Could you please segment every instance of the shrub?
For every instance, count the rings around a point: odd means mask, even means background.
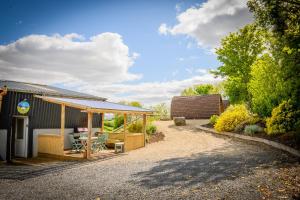
[[[236,127],[238,125],[242,122],[251,119],[251,115],[245,105],[241,104],[239,105],[232,105],[230,106],[221,114],[214,127],[216,131],[220,132],[223,131],[233,131]]]
[[[151,124],[147,126],[146,129],[146,133],[150,135],[154,134],[155,132],[156,134],[157,128],[155,125]]]
[[[104,120],[104,126],[110,127],[114,127],[114,121],[112,120]]]
[[[266,120],[266,130],[269,135],[273,135],[280,134],[291,131],[296,130],[300,120],[300,110],[297,110],[290,99],[289,101],[284,101],[277,107],[275,107],[272,111],[272,116]]]
[[[250,134],[253,134],[258,133],[263,131],[263,128],[257,125],[246,125],[244,131],[244,133],[252,135]]]
[[[114,122],[114,128],[116,129],[120,127],[120,126],[124,124],[124,116],[122,115],[115,115]]]
[[[128,126],[128,131],[132,133],[141,133],[143,130],[143,125],[141,121],[139,121],[134,123],[133,123]]]
[[[218,115],[212,115],[210,118],[209,122],[211,125],[215,125],[219,117]]]

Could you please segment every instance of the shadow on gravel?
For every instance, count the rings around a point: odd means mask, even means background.
[[[278,167],[288,163],[294,163],[298,161],[297,158],[292,157],[280,151],[256,145],[248,145],[235,143],[234,150],[232,145],[222,148],[216,149],[212,151],[197,154],[184,158],[176,158],[164,160],[157,163],[158,165],[147,171],[140,172],[134,175],[134,179],[129,182],[149,188],[155,188],[165,186],[172,186],[189,187],[189,186],[201,183],[218,182],[224,180],[233,180],[239,177],[251,175],[255,169],[264,168]]]

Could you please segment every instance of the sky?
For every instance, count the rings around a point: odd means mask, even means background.
[[[62,1],[58,0],[0,0],[0,79],[38,83],[51,85],[108,98],[111,101],[139,101],[146,106],[164,102],[169,103],[172,97],[180,94],[183,89],[193,85],[207,83],[215,84],[222,80],[209,74],[209,70],[215,69],[222,64],[218,62],[214,49],[220,46],[220,40],[230,32],[234,32],[245,25],[252,22],[253,18],[246,5],[246,0],[211,0],[205,1],[197,0],[155,0],[151,1],[133,0],[122,1],[112,0],[89,0],[85,1],[71,0]]]

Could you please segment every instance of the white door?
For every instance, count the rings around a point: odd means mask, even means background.
[[[15,120],[15,156],[18,157],[22,157],[27,158],[27,153],[28,129],[28,118],[26,117],[16,117]]]

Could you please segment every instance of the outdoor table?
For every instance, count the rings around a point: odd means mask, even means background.
[[[84,146],[86,147],[87,143],[88,137],[79,137],[79,139]],[[97,140],[97,137],[91,137],[91,141],[93,141]]]

